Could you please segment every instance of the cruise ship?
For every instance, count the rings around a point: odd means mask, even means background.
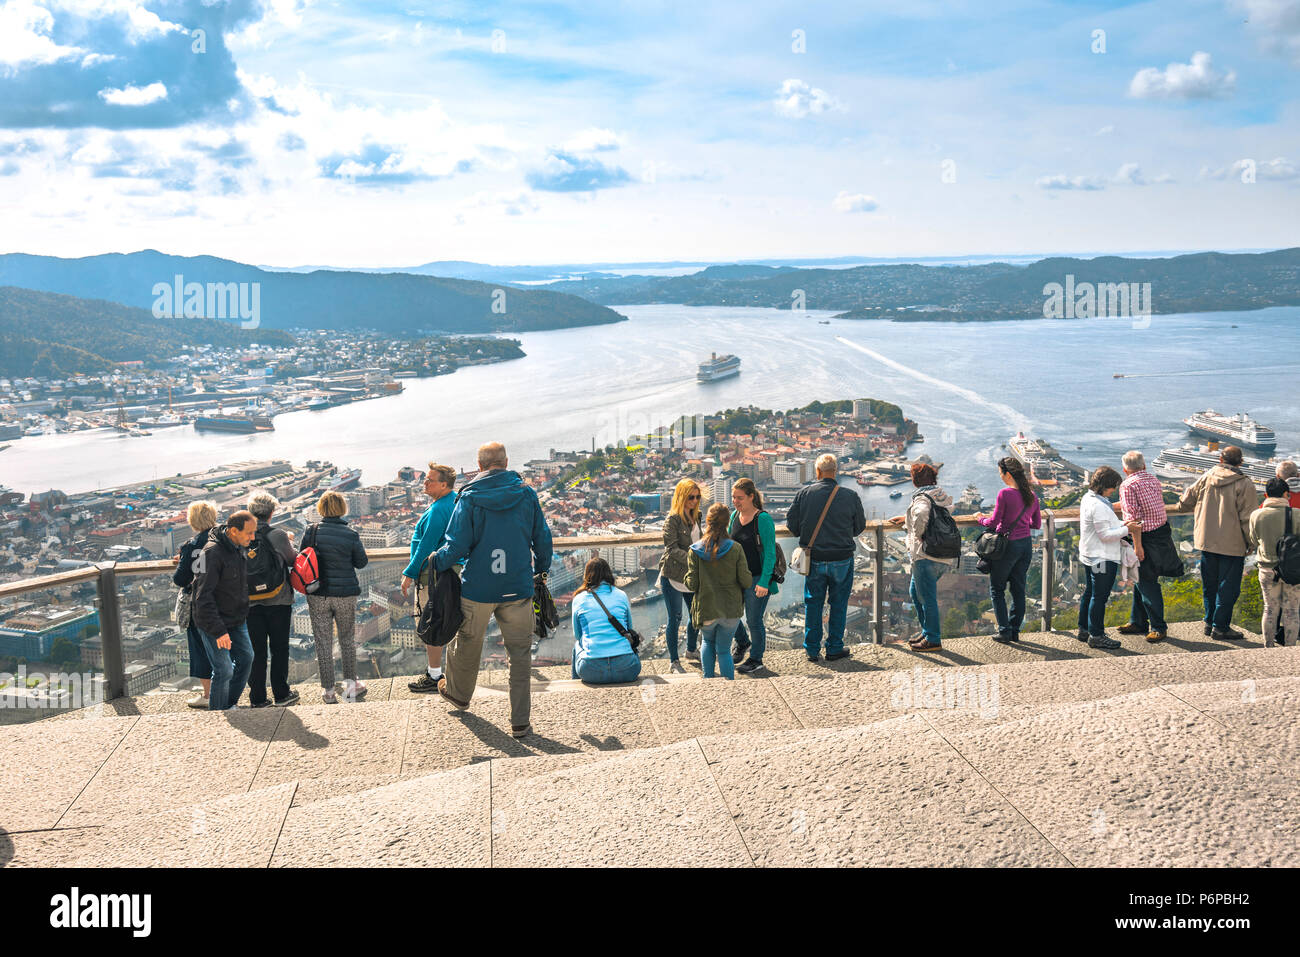
[[[699,364],[697,378],[701,382],[713,381],[739,374],[741,361],[739,357],[730,354],[719,356],[716,352],[711,354],[711,359]]]
[[[265,415],[236,414],[232,415],[218,414],[196,417],[194,421],[195,430],[206,430],[245,433],[252,433],[274,431],[272,417]]]
[[[1185,445],[1181,447],[1165,449],[1152,464],[1152,470],[1158,477],[1185,480],[1194,479],[1219,464],[1220,450],[1212,446]],[[1240,470],[1256,484],[1261,489],[1267,481],[1276,475],[1277,459],[1264,460],[1245,456]]]
[[[1265,454],[1270,454],[1276,450],[1276,437],[1273,430],[1260,425],[1244,413],[1231,416],[1220,414],[1211,409],[1193,414],[1183,421],[1192,433],[1217,442],[1236,445]]]
[[[1008,441],[1007,447],[1011,454],[1023,464],[1032,482],[1048,487],[1079,482],[1086,478],[1086,470],[1066,460],[1049,444],[1043,440],[1027,438],[1022,431]]]
[[[321,492],[334,491],[342,492],[354,489],[359,483],[361,476],[361,469],[350,468],[341,470],[331,475],[322,477],[318,483],[317,490]]]

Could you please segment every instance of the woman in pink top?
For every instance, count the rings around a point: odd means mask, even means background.
[[[1038,502],[1022,463],[1014,457],[1003,457],[998,463],[1002,480],[1006,486],[998,492],[992,514],[976,516],[979,523],[995,532],[1006,535],[1010,541],[1003,557],[992,565],[990,572],[990,594],[999,629],[995,640],[1004,643],[1017,642],[1025,614],[1026,579],[1031,557],[1031,530],[1041,528],[1041,516]],[[1012,600],[1009,612],[1004,595],[1009,585]]]

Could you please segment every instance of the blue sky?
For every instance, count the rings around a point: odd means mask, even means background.
[[[146,248],[272,264],[399,265],[453,258],[502,263],[1279,247],[1300,244],[1300,0],[1185,0],[1138,3],[1018,2],[695,3],[408,3],[274,0],[0,0],[0,250],[71,256]]]

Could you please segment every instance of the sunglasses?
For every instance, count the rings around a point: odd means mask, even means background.
[[[702,495],[697,494],[687,496],[687,500],[700,500]]]

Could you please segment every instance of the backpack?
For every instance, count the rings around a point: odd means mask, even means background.
[[[317,553],[315,547],[318,524],[311,524],[303,538],[303,546],[288,577],[291,585],[295,590],[303,594],[315,594],[324,584]]]
[[[453,569],[439,573],[433,565],[433,555],[426,559],[425,565],[429,571],[429,581],[427,601],[422,605],[420,599],[421,590],[420,575],[416,578],[415,599],[416,635],[425,645],[439,647],[445,646],[455,637],[464,622],[461,600],[459,577]]]
[[[1285,531],[1277,544],[1277,557],[1276,574],[1281,581],[1289,585],[1300,584],[1300,536],[1292,532],[1292,509],[1288,507],[1285,514]]]
[[[927,494],[922,493],[931,503],[930,517],[925,530],[921,536],[921,542],[924,553],[934,558],[951,559],[960,557],[961,553],[962,539],[956,523],[947,509],[940,506]]]
[[[247,578],[250,591],[249,601],[263,601],[279,594],[285,584],[286,574],[286,562],[269,540],[270,527],[259,523],[253,542],[248,551],[246,560]]]
[[[769,582],[777,585],[784,584],[788,567],[786,557],[778,539],[774,542],[775,554],[775,559]],[[734,514],[728,527],[728,535],[735,524],[736,517]],[[766,512],[765,508],[759,511]]]
[[[544,639],[558,628],[559,618],[557,609],[547,583],[548,573],[539,573],[534,575],[534,586],[533,609],[535,618],[534,633],[539,641]]]

